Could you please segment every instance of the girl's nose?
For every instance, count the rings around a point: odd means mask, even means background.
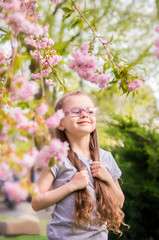
[[[82,108],[81,117],[86,116],[84,117],[88,117],[88,116],[87,112],[83,109]]]

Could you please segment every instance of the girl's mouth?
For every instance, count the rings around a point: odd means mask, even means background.
[[[87,121],[83,121],[78,123],[79,124],[87,123],[89,124],[91,123]]]

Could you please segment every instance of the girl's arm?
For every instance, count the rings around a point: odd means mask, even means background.
[[[37,211],[43,209],[47,208],[52,205],[58,202],[73,192],[84,188],[88,185],[89,180],[89,176],[87,170],[83,170],[79,172],[76,173],[70,181],[60,187],[56,189],[50,190],[52,184],[54,180],[54,176],[51,171],[47,169],[43,169],[38,180],[37,184],[39,189],[39,193],[38,194],[33,196],[31,202],[33,210]]]
[[[115,182],[107,169],[103,163],[96,161],[95,160],[92,164],[92,173],[93,177],[96,177],[103,181],[107,184],[107,186],[110,190],[114,196],[117,202],[122,209],[124,202],[125,198],[120,186],[117,179]]]

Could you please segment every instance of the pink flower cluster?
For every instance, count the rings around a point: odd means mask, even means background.
[[[28,198],[28,191],[21,186],[19,182],[12,182],[8,181],[4,183],[4,189],[7,193],[9,197],[12,200],[16,200],[14,201],[18,202],[26,200],[27,196]]]
[[[0,74],[8,70],[7,61],[8,60],[10,56],[8,52],[6,52],[8,51],[4,49],[0,49]]]
[[[56,85],[55,81],[54,83],[52,79],[45,79],[45,81],[46,85],[55,87]]]
[[[51,0],[54,4],[55,2],[55,4],[60,3],[60,0]]]
[[[37,0],[35,1],[27,0],[29,1],[21,0],[6,0],[5,2],[2,0],[0,0],[0,4],[2,8],[1,19],[5,20],[6,22],[15,33],[16,34],[20,34],[18,33],[22,32],[28,35],[29,35],[33,34],[38,37],[42,35],[44,31],[43,27],[39,24],[36,21],[36,16],[35,11],[37,7]]]
[[[154,54],[158,59],[159,57],[159,38],[157,38],[154,42],[155,47]],[[156,32],[158,32],[159,34],[159,26],[158,26],[155,28]]]
[[[40,151],[38,156],[37,157],[37,164],[42,167],[48,167],[49,163],[52,157],[54,160],[61,163],[66,159],[68,150],[69,150],[69,144],[66,142],[62,142],[58,139],[53,139],[50,143],[50,145],[47,145],[43,147]]]
[[[42,68],[41,72],[34,74],[32,74],[32,78],[35,79],[39,79],[42,77],[47,76],[52,72],[52,68],[60,62],[62,61],[62,57],[56,53],[56,51],[51,47],[54,45],[54,41],[53,40],[49,38],[49,34],[47,33],[49,24],[47,24],[44,29],[45,33],[43,37],[38,41],[33,37],[35,36],[30,36],[29,38],[25,39],[26,44],[28,44],[36,48],[35,49],[35,50],[30,52],[30,53],[33,57],[34,58],[40,60],[40,65],[41,63]]]
[[[46,124],[48,128],[55,128],[59,126],[61,119],[63,119],[65,115],[64,114],[63,110],[62,109],[58,109],[60,110],[57,110],[57,112],[55,112],[52,116],[47,119],[46,120]]]
[[[18,123],[17,126],[17,128],[25,130],[29,135],[34,136],[35,136],[36,133],[39,128],[39,126],[37,122],[31,120],[30,122],[29,120],[22,112],[20,108],[15,108],[14,112],[12,118],[13,116],[14,121]]]
[[[35,95],[37,94],[39,90],[39,86],[37,82],[33,81],[29,81],[23,76],[18,76],[13,78],[12,83],[11,94],[12,100],[17,100],[26,101],[33,100]]]
[[[36,111],[38,114],[43,116],[44,115],[48,112],[48,105],[44,103],[41,103],[39,107],[38,107]]]
[[[139,79],[136,79],[132,82],[131,83],[128,79],[127,84],[129,91],[134,91],[138,88],[141,88],[143,84],[143,81]]]
[[[109,81],[109,77],[104,73],[100,74],[96,73],[97,71],[97,57],[89,54],[89,45],[85,43],[81,47],[81,51],[80,51],[76,49],[72,54],[72,55],[74,59],[69,63],[69,67],[77,72],[79,76],[80,77],[91,82],[99,85],[99,87],[104,88],[106,88]]]
[[[5,162],[0,162],[0,180],[6,180],[8,176],[9,168],[8,164]]]
[[[28,169],[32,167],[36,164],[38,153],[39,155],[39,151],[34,147],[34,148],[30,150],[27,154],[24,154],[21,161],[21,165],[24,169]]]

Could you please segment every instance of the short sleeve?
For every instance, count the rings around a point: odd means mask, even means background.
[[[104,164],[110,173],[114,181],[116,181],[119,177],[120,179],[120,177],[122,173],[116,162],[111,153],[102,149],[100,149],[100,159],[103,164],[104,162]]]
[[[60,167],[55,164],[51,167],[51,172],[52,172],[55,178],[56,178],[60,170]]]

